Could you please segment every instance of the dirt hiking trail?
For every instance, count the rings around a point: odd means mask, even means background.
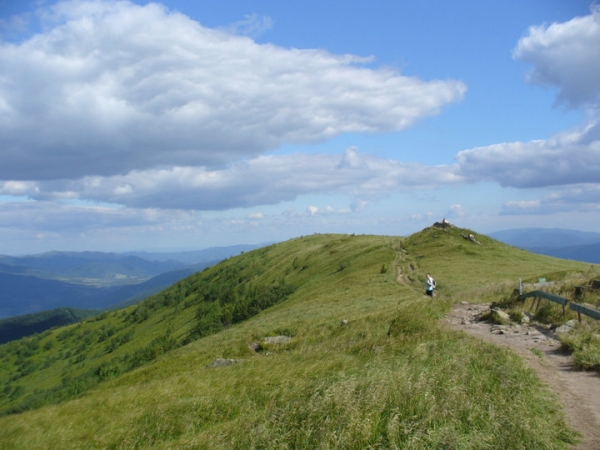
[[[581,437],[580,443],[571,448],[578,450],[600,450],[600,376],[593,372],[583,372],[575,370],[570,356],[560,351],[560,344],[551,331],[532,325],[498,326],[476,320],[480,315],[489,309],[489,305],[476,305],[464,303],[454,306],[443,322],[450,328],[463,331],[492,344],[507,347],[522,357],[530,368],[536,371],[542,382],[558,395],[571,428],[580,433]]]

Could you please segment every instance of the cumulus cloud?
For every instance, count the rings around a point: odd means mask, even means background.
[[[367,154],[360,154],[356,148],[350,148],[341,154],[302,154],[261,156],[250,160],[236,163],[221,169],[211,170],[205,167],[179,167],[141,171],[133,171],[125,175],[117,175],[109,177],[91,176],[76,180],[57,180],[41,182],[7,182],[0,186],[0,193],[42,200],[74,198],[141,208],[216,210],[272,204],[295,200],[299,195],[341,193],[355,198],[352,208],[357,211],[365,208],[369,198],[384,196],[396,191],[417,188],[430,188],[442,183],[447,185],[462,181],[454,172],[456,167],[443,165],[430,167],[414,163],[405,163],[377,158]]]
[[[410,217],[411,221],[420,223],[424,221],[429,221],[433,220],[434,215],[431,211],[426,213],[416,213],[411,215]]]
[[[256,39],[262,34],[273,27],[273,20],[269,17],[256,14],[245,15],[244,19],[221,29],[229,33],[246,36]]]
[[[128,208],[119,208],[38,201],[0,202],[0,226],[3,235],[2,254],[21,254],[25,251],[36,253],[58,249],[69,250],[123,251],[137,249],[181,249],[200,248],[217,245],[230,245],[235,242],[246,243],[251,239],[248,232],[260,222],[258,217],[205,217],[202,213],[193,211]],[[263,240],[281,239],[270,226],[279,219],[267,217],[268,223],[259,225],[265,230]],[[291,229],[298,218],[284,221],[283,229]]]
[[[558,101],[575,108],[583,109],[589,113],[588,123],[580,127],[562,132],[548,138],[526,142],[504,143],[461,151],[456,155],[457,167],[456,174],[468,182],[488,181],[497,182],[502,186],[520,188],[546,188],[553,191],[542,199],[508,202],[502,206],[502,214],[538,214],[559,212],[579,208],[595,209],[600,203],[598,193],[600,189],[600,94],[600,7],[595,5],[589,15],[575,18],[567,22],[531,27],[527,35],[518,42],[513,54],[515,58],[531,64],[532,68],[528,78],[533,83],[558,88]]]
[[[446,216],[450,218],[460,218],[465,216],[465,212],[463,206],[460,204],[452,204],[450,208],[446,213]]]
[[[515,58],[531,64],[533,67],[528,79],[534,83],[559,88],[559,100],[577,108],[584,107],[590,107],[596,109],[600,108],[600,6],[595,5],[592,9],[591,14],[583,17],[577,17],[567,22],[531,27],[528,34],[520,40],[513,54]]]
[[[600,205],[600,184],[578,184],[576,185],[569,186],[554,192],[546,197],[546,202],[551,202],[555,204],[562,203],[585,205],[595,204]]]
[[[539,200],[528,200],[526,201],[510,201],[503,204],[501,214],[504,215],[520,215],[539,214],[542,212],[541,203],[543,203]]]
[[[583,127],[558,134],[546,140],[506,143],[462,151],[455,156],[459,166],[457,173],[470,182],[483,181],[494,181],[504,186],[524,188],[559,186],[582,183],[592,183],[600,181],[600,122],[592,122]]]
[[[367,200],[363,199],[355,198],[352,203],[351,202],[350,209],[354,212],[360,212],[365,211],[368,206],[370,202]]]
[[[459,81],[425,81],[387,69],[370,69],[361,65],[366,59],[351,55],[335,55],[322,50],[285,49],[270,44],[260,45],[249,38],[203,27],[185,15],[170,11],[158,4],[135,5],[127,1],[63,1],[43,11],[44,31],[18,43],[0,42],[0,179],[17,181],[75,179],[94,176],[107,177],[160,169],[191,166],[214,168],[224,164],[255,157],[282,144],[322,141],[346,132],[382,132],[402,130],[421,118],[439,113],[443,105],[461,100],[467,88]]]
[[[553,190],[539,200],[516,201],[506,202],[502,207],[501,214],[506,215],[518,215],[549,214],[574,211],[589,212],[600,212],[600,185],[596,184],[580,184]]]
[[[37,182],[15,181],[6,181],[4,182],[0,182],[0,194],[4,195],[15,196],[34,196],[40,193]]]
[[[111,208],[99,206],[82,206],[63,204],[57,202],[29,201],[27,202],[0,202],[0,225],[2,229],[36,230],[49,232],[70,233],[80,233],[94,230],[110,228],[123,228],[143,225],[147,226],[170,222],[173,218],[182,219],[187,215],[183,211],[169,212],[170,220],[166,214],[152,209],[143,209]]]
[[[323,209],[313,205],[311,205],[307,208],[306,213],[310,216],[314,216],[318,215],[321,216],[325,216],[345,214],[349,214],[352,209],[348,208],[337,209],[329,205]]]

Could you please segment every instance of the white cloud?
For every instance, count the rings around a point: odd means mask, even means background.
[[[434,216],[433,212],[428,212],[424,213],[417,213],[411,214],[410,219],[414,222],[420,222],[418,223],[425,222],[429,222],[434,219],[433,218]]]
[[[361,212],[365,210],[368,206],[370,202],[366,200],[362,199],[355,198],[353,202],[351,203],[350,207],[353,212]]]
[[[86,207],[61,204],[57,202],[49,202],[38,201],[34,202],[0,202],[0,228],[5,229],[16,228],[20,230],[36,230],[52,232],[84,232],[97,229],[117,227],[122,228],[135,225],[156,223],[157,215],[151,210],[145,210],[119,209],[96,206],[86,206]],[[178,212],[170,216],[178,216],[182,213]]]
[[[597,213],[600,212],[600,185],[596,184],[579,184],[553,189],[544,196],[538,200],[516,201],[507,202],[502,206],[501,215],[531,215],[540,214],[544,215],[567,212]]]
[[[465,212],[463,206],[460,204],[452,204],[450,208],[446,214],[446,217],[453,218],[460,218],[465,216]]]
[[[36,182],[18,181],[5,181],[0,183],[0,194],[5,195],[20,196],[24,196],[39,195],[39,188]]]
[[[443,184],[453,184],[461,182],[453,166],[437,166],[429,167],[419,164],[380,159],[369,155],[359,153],[356,148],[349,148],[342,155],[328,154],[307,155],[303,154],[261,156],[244,162],[235,163],[221,169],[211,170],[205,167],[179,167],[130,172],[125,175],[117,175],[109,177],[91,176],[74,181],[62,180],[43,182],[8,182],[4,193],[14,195],[25,195],[31,198],[42,200],[70,198],[142,208],[216,210],[274,204],[297,199],[300,195],[341,193],[354,198],[352,208],[356,211],[363,210],[371,199],[389,195],[397,191],[430,188]]]
[[[274,26],[272,18],[255,14],[245,15],[243,20],[238,21],[226,27],[223,27],[222,30],[232,34],[247,36],[255,39]]]
[[[358,153],[358,149],[354,146],[345,150],[342,158],[336,168],[339,169],[368,169],[366,162]]]
[[[508,215],[533,214],[539,214],[542,212],[541,207],[541,200],[528,200],[526,201],[511,201],[507,202],[502,206],[502,210],[501,214]]]
[[[514,51],[514,57],[534,65],[528,79],[532,82],[549,86],[555,86],[559,88],[559,100],[575,107],[591,107],[596,109],[600,107],[600,6],[594,6],[590,15],[583,17],[577,17],[567,22],[531,27],[528,35],[522,38]]]
[[[468,150],[459,152],[456,157],[459,167],[457,172],[469,182],[484,181],[494,181],[504,186],[524,188],[567,185],[581,183],[592,183],[600,181],[600,122],[592,122],[581,128],[561,133],[546,140],[506,143]]]
[[[337,209],[329,205],[324,208],[320,208],[311,204],[306,211],[308,216],[315,216],[317,215],[322,216],[341,215],[345,215],[350,213],[353,211],[349,208],[345,208]]]
[[[424,81],[387,69],[371,69],[360,66],[364,58],[331,54],[323,50],[286,49],[270,45],[259,45],[250,39],[207,28],[185,16],[153,3],[141,6],[125,1],[64,1],[45,10],[46,31],[16,44],[0,42],[0,180],[29,180],[76,179],[88,176],[113,176],[161,168],[195,166],[211,167],[253,157],[284,144],[321,141],[346,132],[384,132],[404,129],[420,119],[438,113],[445,104],[461,100],[466,88],[460,81]]]
[[[564,188],[560,190],[555,191],[549,195],[546,199],[548,202],[579,205],[586,205],[595,204],[600,206],[600,184],[576,184]]]
[[[503,143],[459,152],[456,157],[458,165],[456,173],[464,178],[465,182],[492,181],[504,186],[524,189],[533,188],[546,188],[549,193],[542,199],[506,202],[502,207],[502,214],[546,214],[576,210],[595,211],[600,203],[600,121],[598,117],[600,110],[600,7],[594,6],[589,15],[575,18],[567,22],[531,27],[528,34],[519,41],[512,56],[533,65],[528,79],[534,83],[559,88],[558,100],[575,108],[585,109],[590,117],[588,123],[578,128],[561,132],[549,138],[526,142]]]

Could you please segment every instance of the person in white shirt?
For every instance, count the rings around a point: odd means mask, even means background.
[[[431,273],[427,273],[426,280],[426,295],[433,297],[433,292],[436,286],[436,282],[435,281],[430,274]]]

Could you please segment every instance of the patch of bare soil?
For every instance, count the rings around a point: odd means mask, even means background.
[[[519,355],[526,361],[527,365],[538,373],[540,379],[559,397],[571,427],[581,434],[581,441],[573,449],[584,450],[600,450],[600,376],[596,373],[576,371],[569,355],[560,351],[560,344],[552,332],[538,325],[525,324],[500,327],[476,320],[482,313],[489,310],[489,305],[475,305],[464,303],[455,306],[443,321],[448,327],[462,331],[496,345],[507,347]]]

